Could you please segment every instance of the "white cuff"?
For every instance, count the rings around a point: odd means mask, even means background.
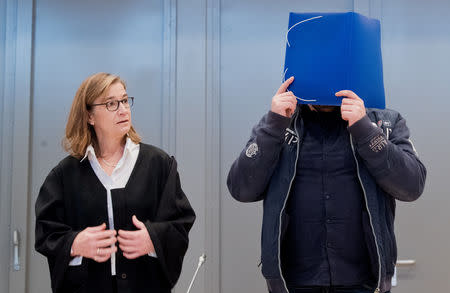
[[[83,257],[81,256],[77,256],[75,257],[69,262],[69,266],[78,266],[82,264],[82,261]]]

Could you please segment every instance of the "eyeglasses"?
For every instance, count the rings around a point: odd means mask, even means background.
[[[133,107],[134,97],[127,97],[127,98],[120,100],[111,100],[107,102],[103,103],[95,104],[88,105],[91,106],[98,106],[105,105],[108,111],[109,111],[113,112],[118,110],[120,103],[122,103],[123,104],[125,108],[130,108],[132,105]]]

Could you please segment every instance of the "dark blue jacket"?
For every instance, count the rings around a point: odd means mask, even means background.
[[[397,250],[394,232],[395,200],[414,201],[423,193],[426,175],[426,169],[420,161],[411,141],[405,119],[397,112],[390,110],[367,109],[367,115],[349,128],[351,144],[357,166],[358,175],[365,199],[368,216],[364,218],[370,223],[363,223],[365,227],[371,227],[364,232],[374,276],[378,279],[376,292],[384,292],[389,290],[397,256]],[[272,112],[267,113],[254,128],[246,147],[233,164],[228,175],[227,185],[232,196],[241,202],[252,202],[262,200],[264,209],[262,226],[261,249],[262,272],[267,281],[269,291],[273,293],[287,293],[286,284],[281,272],[280,245],[289,219],[285,211],[286,204],[294,178],[299,155],[299,146],[302,142],[303,132],[303,121],[296,122],[301,118],[301,108],[298,107],[291,119]]]

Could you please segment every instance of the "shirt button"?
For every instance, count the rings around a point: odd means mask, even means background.
[[[127,277],[128,276],[124,273],[121,275],[122,279],[126,279]]]
[[[326,194],[325,197],[325,199],[329,200],[331,197],[329,194]]]
[[[331,219],[327,219],[326,221],[327,223],[331,223],[333,221]]]
[[[329,241],[327,244],[327,247],[331,247],[332,245]]]

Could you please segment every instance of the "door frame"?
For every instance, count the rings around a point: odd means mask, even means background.
[[[5,6],[5,16],[4,20],[5,32],[4,77],[1,139],[2,143],[1,180],[2,184],[1,191],[3,199],[10,204],[10,216],[8,236],[9,242],[9,293],[24,293],[26,289],[26,267],[28,242],[27,241],[29,210],[28,196],[29,192],[30,142],[31,95],[32,53],[34,0],[7,0]],[[12,238],[15,230],[19,231],[19,261],[20,267],[19,271],[14,270],[13,261],[14,250]]]

